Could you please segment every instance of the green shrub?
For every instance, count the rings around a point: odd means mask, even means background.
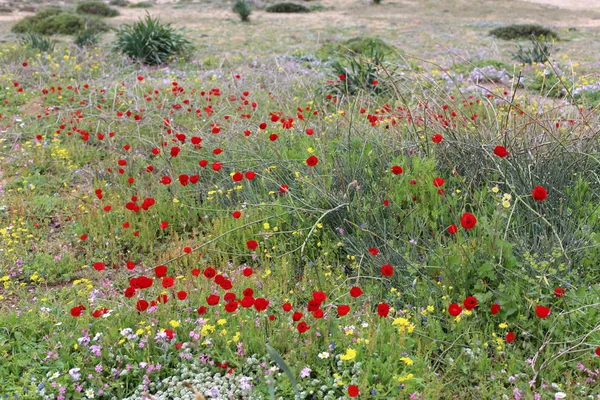
[[[55,45],[55,41],[34,33],[29,33],[21,38],[21,44],[26,47],[38,50],[42,52],[52,52]]]
[[[192,49],[191,42],[185,38],[182,34],[170,26],[170,24],[163,24],[157,19],[147,15],[144,20],[141,20],[132,25],[126,25],[120,28],[117,32],[117,39],[114,48],[135,60],[145,64],[154,65],[162,64],[167,62],[172,58],[178,56],[187,56]]]
[[[359,36],[343,41],[339,43],[327,44],[320,48],[316,54],[319,59],[336,58],[336,56],[353,55],[368,55],[374,51],[381,54],[388,55],[396,50],[393,46],[389,45],[380,39],[378,38]]]
[[[540,93],[543,97],[560,98],[564,97],[567,88],[573,90],[573,83],[568,81],[564,76],[561,78],[552,70],[547,73],[535,76],[535,77],[527,86],[528,90]]]
[[[109,27],[101,21],[93,19],[87,19],[79,15],[69,12],[64,11],[57,7],[49,7],[41,10],[33,16],[26,17],[13,26],[12,32],[17,33],[34,33],[44,35],[52,35],[56,34],[63,35],[72,35],[77,34],[86,29],[93,29],[97,31],[105,31]]]
[[[301,4],[294,3],[288,2],[284,2],[280,3],[277,3],[270,6],[265,9],[266,12],[277,13],[306,13],[310,11],[307,7]]]
[[[249,17],[251,13],[251,8],[249,4],[246,0],[236,0],[236,1],[232,9],[234,13],[238,14],[240,17],[241,21],[245,22],[249,21]]]
[[[109,5],[121,7],[127,7],[130,3],[126,0],[111,0],[109,3]]]
[[[87,2],[81,3],[77,6],[76,10],[78,13],[83,14],[94,15],[104,17],[114,17],[119,15],[118,11],[99,1],[91,1]]]
[[[150,8],[154,6],[154,4],[150,2],[145,2],[146,1],[142,2],[136,3],[131,3],[129,6],[129,8]]]
[[[510,25],[496,28],[490,31],[489,34],[503,40],[511,40],[530,39],[531,37],[558,40],[559,38],[556,32],[548,28],[535,24],[512,24]]]

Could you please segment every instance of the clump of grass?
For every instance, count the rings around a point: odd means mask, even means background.
[[[126,7],[130,4],[129,1],[125,0],[111,0],[109,3],[109,5],[121,7]]]
[[[74,43],[79,47],[84,47],[93,46],[97,44],[99,39],[99,32],[92,30],[84,30],[75,37]]]
[[[540,42],[532,39],[532,46],[528,48],[518,45],[517,51],[513,55],[513,59],[522,63],[530,65],[536,63],[544,63],[549,61],[550,56],[554,50],[553,45],[547,42]]]
[[[65,11],[58,7],[48,7],[39,11],[33,16],[26,17],[15,24],[11,31],[15,33],[34,33],[42,35],[75,35],[87,29],[93,29],[100,32],[108,29],[107,25],[101,21],[94,19],[86,19],[85,17],[69,12]]]
[[[126,25],[120,28],[117,32],[117,39],[115,45],[115,49],[123,53],[131,58],[144,64],[153,65],[163,64],[178,56],[186,56],[191,52],[192,48],[191,42],[183,36],[184,35],[168,24],[163,24],[156,18],[147,15],[144,19],[137,22],[132,25]]]
[[[52,52],[55,46],[55,41],[37,34],[33,33],[29,33],[21,38],[21,44],[26,47],[38,50],[42,52]]]
[[[236,1],[232,9],[233,12],[239,15],[242,22],[247,22],[249,21],[249,17],[252,11],[250,4],[245,0],[236,0]]]
[[[374,51],[380,54],[387,55],[395,51],[397,49],[378,38],[363,36],[359,36],[334,44],[327,44],[317,51],[317,56],[322,59],[331,58],[335,58],[335,56],[354,55],[369,55]]]
[[[93,15],[103,17],[114,17],[119,15],[118,11],[99,1],[90,1],[81,3],[77,6],[76,11],[77,13],[84,14]]]
[[[305,6],[301,4],[289,2],[283,2],[281,3],[277,3],[270,6],[265,9],[266,12],[275,13],[307,13],[311,10]]]
[[[133,3],[129,4],[129,8],[151,8],[155,5],[153,3],[144,1],[143,2]]]
[[[547,28],[537,24],[513,24],[496,28],[490,31],[489,34],[503,40],[515,40],[528,39],[532,37],[558,40],[559,38],[558,34],[550,28]]]

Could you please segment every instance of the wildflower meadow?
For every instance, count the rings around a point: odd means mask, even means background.
[[[600,399],[600,112],[597,41],[600,27],[591,22],[598,9],[556,9],[519,0],[467,2],[323,0],[298,3],[182,1],[9,2],[0,16],[0,303],[0,398],[5,399],[316,399]],[[512,25],[521,19],[546,25]]]

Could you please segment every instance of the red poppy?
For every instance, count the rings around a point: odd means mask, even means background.
[[[93,264],[93,268],[98,271],[101,271],[105,269],[105,264],[101,262],[97,262]]]
[[[500,305],[495,303],[494,305],[493,303],[490,309],[491,314],[494,315],[498,314],[501,308],[501,306]]]
[[[124,295],[126,298],[130,298],[134,296],[135,294],[135,288],[131,287],[129,287],[124,291]]]
[[[207,309],[205,306],[202,306],[197,309],[197,313],[200,315],[204,315],[206,313]]]
[[[455,303],[451,304],[450,304],[448,308],[448,311],[451,316],[455,317],[461,314],[462,310],[462,308],[459,304]]]
[[[324,312],[323,310],[319,308],[313,312],[313,317],[317,319],[323,318],[324,314]]]
[[[385,303],[379,303],[378,306],[377,311],[379,316],[384,318],[388,316],[390,308],[389,304]]]
[[[298,312],[294,312],[292,316],[292,320],[296,322],[303,318],[303,313],[296,311]]]
[[[388,205],[389,207],[389,200],[385,199],[384,201],[383,199],[383,205],[387,207]]]
[[[231,313],[237,310],[238,306],[238,303],[234,301],[231,301],[225,305],[225,310],[230,313]]]
[[[177,293],[177,298],[180,300],[184,300],[186,299],[188,294],[187,293],[186,291],[180,291],[178,292]]]
[[[379,250],[376,248],[369,248],[368,252],[374,256],[378,255],[379,254]]]
[[[359,389],[356,385],[350,385],[347,390],[349,396],[352,397],[356,397],[360,394]]]
[[[145,300],[141,299],[137,301],[136,305],[136,309],[140,312],[142,312],[146,310],[149,306],[149,303]]]
[[[562,298],[565,294],[566,293],[565,289],[561,287],[558,287],[554,289],[554,293],[557,298]]]
[[[289,303],[285,303],[282,305],[282,309],[286,312],[288,312],[292,310],[292,305],[288,302]]]
[[[312,167],[316,165],[319,161],[317,157],[313,155],[306,159],[306,163],[307,165]]]
[[[85,310],[85,308],[83,305],[79,305],[81,306],[78,306],[71,308],[70,312],[71,316],[76,317],[78,317],[82,315],[83,310]]]
[[[403,169],[399,166],[396,165],[391,168],[391,172],[396,175],[402,174],[403,173]]]
[[[242,214],[241,213],[240,211],[235,211],[232,213],[232,217],[236,219],[240,218]]]
[[[433,143],[439,143],[443,140],[443,136],[440,134],[434,134],[431,139]]]
[[[386,264],[381,267],[381,271],[382,275],[388,277],[392,276],[394,272],[393,268],[390,264]]]
[[[511,331],[512,332],[508,332],[505,337],[506,342],[509,343],[513,342],[515,339],[515,333]]]
[[[259,246],[258,245],[257,241],[253,240],[250,240],[246,242],[247,248],[252,251],[257,250],[255,249]]]
[[[504,146],[496,146],[493,151],[495,155],[501,158],[503,158],[509,155],[509,153]]]
[[[263,298],[256,298],[254,302],[254,306],[257,311],[264,311],[268,306],[269,305],[269,301],[267,299]]]
[[[284,194],[289,190],[289,186],[284,184],[282,184],[279,189],[279,192]]]
[[[477,221],[476,217],[472,214],[468,212],[465,212],[461,218],[461,224],[464,229],[471,229],[475,227],[477,223]]]
[[[338,315],[339,317],[347,315],[350,311],[350,307],[347,305],[340,305],[337,307]]]
[[[471,310],[475,308],[478,304],[478,303],[477,299],[473,296],[469,296],[465,298],[463,302],[464,306],[467,310]]]
[[[240,303],[242,307],[247,308],[251,307],[254,305],[255,299],[251,296],[253,295],[248,295],[250,296],[245,296],[241,301]]]
[[[173,286],[174,284],[174,278],[172,277],[166,277],[162,279],[162,286],[165,288],[169,288]]]
[[[206,300],[208,305],[213,306],[219,303],[220,297],[217,295],[212,294],[208,296],[207,295]]]
[[[162,229],[166,229],[169,225],[168,221],[164,221],[160,223],[160,228]]]
[[[539,318],[547,318],[550,314],[551,311],[550,308],[544,306],[538,305],[537,305],[535,310],[536,314]]]
[[[243,273],[244,276],[246,277],[250,277],[253,273],[253,272],[252,268],[246,267],[248,268],[244,268]]]
[[[444,185],[445,184],[445,180],[443,178],[437,177],[433,180],[433,185],[436,187],[440,187]]]
[[[533,188],[532,192],[532,196],[534,200],[538,201],[542,201],[546,199],[547,197],[547,190],[542,186],[537,186]]]
[[[453,235],[457,233],[457,227],[454,223],[447,228],[448,233]]]
[[[240,172],[236,172],[232,177],[233,181],[238,182],[242,181],[243,179],[243,174]]]
[[[312,295],[313,299],[314,300],[318,302],[320,304],[324,301],[325,301],[327,297],[326,293],[325,293],[321,291],[314,291]]]
[[[167,272],[167,267],[163,265],[161,265],[156,267],[155,267],[154,271],[157,278],[161,278],[165,276]]]
[[[206,278],[210,279],[214,278],[216,274],[216,270],[215,269],[211,267],[207,267],[204,271],[203,273]]]
[[[364,293],[363,292],[359,287],[355,286],[353,287],[352,287],[350,291],[350,295],[355,298],[360,296]]]
[[[245,297],[250,296],[250,297],[253,296],[254,292],[253,289],[249,288],[245,288],[247,289],[244,289],[243,294]]]
[[[192,252],[192,248],[190,247],[185,247],[184,246],[183,251],[188,254]]]
[[[297,326],[297,331],[298,329],[299,333],[303,333],[310,329],[310,326],[306,324],[306,322],[302,321],[304,322],[300,322]]]
[[[255,179],[256,175],[256,173],[252,171],[249,171],[245,173],[245,175],[246,179],[251,180]]]
[[[595,349],[595,354],[598,356],[600,356],[600,347],[599,347]]]

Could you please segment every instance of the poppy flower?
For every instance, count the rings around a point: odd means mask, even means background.
[[[313,317],[317,319],[323,318],[324,314],[324,312],[323,310],[319,308],[313,312]]]
[[[165,288],[169,288],[173,286],[174,284],[174,278],[172,277],[166,277],[162,279],[162,286]]]
[[[600,356],[600,347],[599,347],[595,349],[595,354],[598,356]]]
[[[247,308],[251,307],[254,305],[255,299],[251,296],[253,295],[248,295],[250,296],[245,296],[241,301],[240,303],[242,307]]]
[[[71,316],[76,317],[78,317],[82,315],[83,310],[85,310],[85,307],[81,305],[79,306],[78,306],[71,308],[70,312]]]
[[[314,299],[311,299],[308,303],[307,310],[310,312],[316,311],[321,306],[321,302]]]
[[[347,391],[349,396],[352,397],[356,397],[360,394],[359,389],[356,385],[349,385]]]
[[[453,235],[457,233],[457,227],[454,223],[447,228],[447,231],[448,233]]]
[[[536,314],[539,318],[547,318],[550,314],[551,311],[550,308],[544,306],[538,305],[537,305],[535,310]]]
[[[251,297],[253,296],[254,292],[252,288],[246,288],[245,290],[244,288],[243,295],[246,297],[250,296]]]
[[[461,224],[464,229],[471,229],[475,227],[477,223],[477,221],[476,217],[472,214],[468,212],[465,212],[461,218]]]
[[[289,302],[282,304],[282,309],[286,312],[288,312],[292,310],[292,306]]]
[[[225,305],[225,310],[230,313],[231,313],[237,310],[238,306],[238,303],[234,301],[230,302]]]
[[[493,303],[490,309],[491,314],[494,315],[498,314],[501,308],[501,306],[500,305],[495,303],[494,305]]]
[[[448,308],[448,312],[451,316],[455,317],[461,314],[462,310],[462,308],[459,304],[455,303],[451,304],[450,304]]]
[[[310,329],[310,326],[306,324],[306,322],[302,321],[304,322],[300,322],[297,326],[297,331],[298,329],[299,333],[303,333]]]
[[[124,295],[126,298],[130,298],[134,296],[135,294],[135,289],[133,287],[129,287],[124,291]]]
[[[506,334],[505,339],[506,342],[509,343],[513,342],[515,339],[515,333],[511,331]]]
[[[257,241],[253,240],[250,240],[246,242],[246,244],[247,248],[252,251],[257,250],[255,249],[259,246],[258,245]]]
[[[284,194],[289,190],[289,186],[284,184],[282,184],[279,189],[279,192],[283,194]]]
[[[445,180],[443,178],[437,177],[433,180],[433,185],[436,187],[440,187],[444,185],[445,184]]]
[[[263,298],[256,298],[254,302],[254,306],[257,311],[264,311],[268,306],[269,305],[269,301],[267,299]]]
[[[246,277],[248,277],[252,275],[253,273],[253,269],[248,267],[243,270],[243,275]]]
[[[554,293],[557,298],[562,298],[565,294],[566,293],[565,289],[561,287],[558,287],[554,289]]]
[[[390,308],[389,304],[385,303],[379,303],[378,306],[377,311],[379,316],[384,318],[388,316]]]
[[[156,267],[155,267],[154,271],[157,278],[161,278],[165,276],[167,272],[167,267],[163,265],[161,265]]]
[[[347,315],[350,311],[350,307],[347,305],[340,305],[337,307],[338,315],[339,317]]]
[[[379,250],[376,248],[369,248],[368,252],[372,255],[375,256],[379,254]]]
[[[178,292],[177,293],[177,298],[180,300],[184,300],[186,299],[188,294],[187,293],[186,291],[180,291]]]
[[[294,312],[292,316],[292,320],[295,322],[299,321],[303,317],[303,313],[296,311],[298,312]]]
[[[392,266],[390,264],[386,264],[381,267],[381,271],[382,275],[388,277],[392,276],[394,271]]]
[[[194,268],[192,271],[192,276],[197,277],[201,272],[198,268]]]
[[[206,313],[207,309],[205,306],[202,306],[197,309],[197,313],[200,315],[204,315]]]
[[[503,158],[509,155],[509,153],[504,146],[496,146],[493,151],[495,155],[501,158]]]
[[[146,310],[149,306],[149,303],[145,300],[141,299],[137,301],[136,305],[136,309],[140,312],[142,312]]]
[[[326,293],[325,293],[321,291],[314,291],[312,296],[314,300],[318,302],[320,304],[324,301],[325,301],[327,297]]]
[[[440,134],[434,134],[431,139],[433,143],[439,143],[443,140],[443,136]]]
[[[243,179],[243,174],[240,172],[236,172],[232,177],[233,181],[238,182],[242,181]]]
[[[534,200],[538,201],[542,201],[546,199],[547,197],[547,190],[542,186],[537,186],[533,188],[532,192],[532,196]]]
[[[396,175],[402,174],[403,173],[403,169],[399,166],[396,165],[391,168],[391,172]]]
[[[312,167],[316,165],[319,161],[317,157],[313,155],[306,159],[306,163],[307,165]]]
[[[352,287],[350,291],[350,295],[355,298],[360,296],[364,293],[363,292],[359,287],[355,286],[353,287]]]
[[[206,300],[208,305],[213,306],[219,303],[220,297],[217,295],[212,294],[208,296],[207,295]]]
[[[169,226],[169,222],[168,221],[164,221],[160,223],[160,227],[161,229],[165,229]]]
[[[240,218],[241,216],[241,212],[239,211],[235,211],[232,213],[232,217],[236,219]]]
[[[184,247],[183,251],[188,254],[192,252],[192,248],[190,247]]]
[[[211,279],[215,277],[216,275],[216,271],[215,269],[211,267],[207,267],[204,271],[203,273],[206,278]]]
[[[477,299],[473,296],[469,296],[465,298],[463,302],[464,306],[467,310],[471,310],[475,308],[478,304],[478,303]]]
[[[245,174],[246,179],[251,180],[255,179],[256,175],[256,173],[252,171],[247,171]]]
[[[101,262],[97,262],[93,264],[93,268],[98,271],[103,271],[105,268],[105,264]]]

